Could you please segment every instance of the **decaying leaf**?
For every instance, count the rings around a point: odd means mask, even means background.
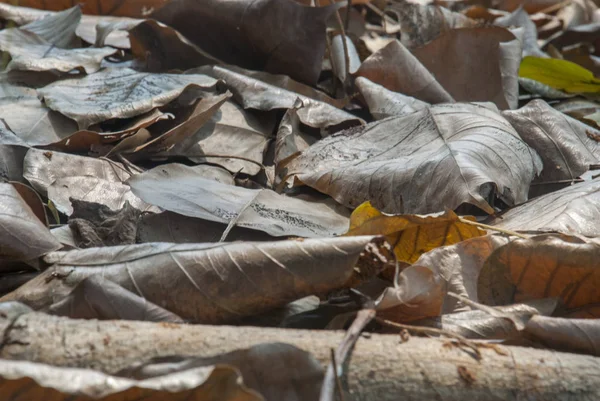
[[[386,239],[393,247],[397,260],[404,262],[413,263],[424,253],[438,247],[450,245],[485,234],[485,232],[474,226],[461,222],[456,214],[452,210],[432,215],[385,215],[372,206],[368,201],[354,210],[350,218],[350,230],[345,234],[350,236],[359,235],[385,235]],[[462,217],[465,219],[474,221],[473,217]]]
[[[600,163],[600,143],[593,139],[594,133],[600,137],[600,132],[554,109],[542,100],[534,100],[518,110],[503,112],[503,116],[511,123],[523,140],[536,150],[542,159],[544,168],[539,177],[540,181],[549,181],[574,180],[587,171],[591,165]]]
[[[521,45],[515,35],[505,28],[495,27],[485,28],[466,28],[449,30],[436,39],[422,47],[413,50],[414,55],[435,78],[444,89],[457,101],[480,102],[493,102],[501,109],[516,108],[518,104],[518,76],[521,53]]]
[[[298,99],[293,108],[287,110],[281,121],[277,131],[277,135],[275,145],[275,152],[274,161],[277,166],[289,157],[293,157],[301,152],[317,141],[318,138],[303,131],[298,112],[304,106],[302,101]]]
[[[297,80],[311,84],[315,84],[321,70],[321,61],[325,52],[325,40],[326,20],[335,11],[336,5],[321,8],[303,6],[294,1],[258,0],[250,4],[243,0],[233,0],[225,2],[217,0],[172,0],[165,7],[154,13],[151,17],[176,29],[206,52],[225,62],[256,70],[260,69],[275,74],[285,74]],[[198,26],[202,26],[203,30],[198,30]]]
[[[600,355],[600,320],[596,319],[577,319],[555,318],[540,316],[535,316],[526,324],[525,332],[531,335],[548,347],[569,352],[583,353],[598,356]]]
[[[419,60],[403,45],[398,41],[394,41],[372,55],[363,62],[356,74],[384,87],[389,90],[413,97],[426,102],[432,103],[453,102],[452,96],[437,82],[435,78]]]
[[[523,56],[548,57],[540,48],[537,42],[538,38],[537,27],[522,7],[520,7],[509,15],[499,17],[494,20],[494,25],[501,26],[506,28],[515,27],[523,28]]]
[[[173,174],[173,169],[180,170],[177,163],[156,168],[131,178],[128,182],[135,194],[147,202],[166,210],[193,217],[264,231],[275,236],[324,237],[341,234],[348,229],[348,219],[345,214],[326,203],[312,202],[285,196],[268,189],[256,190],[233,186],[202,178],[192,174]]]
[[[179,97],[186,88],[198,88],[206,90],[212,90],[218,81],[205,75],[195,74],[155,74],[139,72],[126,68],[108,68],[94,74],[84,77],[62,80],[49,85],[37,91],[43,97],[47,106],[76,121],[80,128],[86,128],[93,124],[116,118],[127,118],[134,117],[166,104]]]
[[[258,314],[311,294],[324,294],[343,287],[353,275],[355,263],[373,236],[323,239],[290,240],[267,243],[176,244],[159,243],[97,248],[47,254],[45,261],[53,266],[36,278],[0,300],[5,301],[20,301],[37,309],[44,308],[68,295],[82,280],[97,274],[187,320],[202,323],[223,323]]]
[[[372,116],[378,120],[393,116],[399,116],[409,114],[426,108],[430,104],[409,96],[407,96],[397,92],[391,91],[380,85],[372,82],[368,78],[358,77],[355,81],[355,85],[365,100]]]
[[[481,105],[469,104],[435,105],[407,116],[390,118],[355,129],[350,129],[326,138],[313,145],[287,165],[288,174],[293,174],[303,183],[330,195],[344,205],[355,207],[367,200],[384,213],[403,214],[433,213],[455,208],[464,203],[471,203],[491,214],[495,212],[486,199],[495,195],[511,206],[527,200],[527,192],[532,179],[541,171],[541,163],[538,155],[524,143],[506,120],[496,111]]]
[[[323,93],[303,84],[296,82],[285,76],[245,70],[231,66],[207,66],[188,71],[208,75],[225,81],[228,89],[234,94],[234,99],[245,108],[267,111],[279,109],[292,109],[298,98],[303,102],[304,107],[299,111],[298,116],[304,124],[317,128],[325,128],[342,124],[347,126],[360,124],[362,120],[340,109],[344,103],[335,100]]]
[[[61,247],[46,227],[38,218],[27,204],[21,197],[13,185],[6,183],[0,183],[0,260],[31,260],[57,249]]]
[[[524,204],[511,209],[492,220],[490,224],[509,230],[536,231],[556,231],[571,234],[578,234],[591,237],[600,237],[600,228],[596,222],[600,217],[600,180],[596,179],[569,186],[565,188],[533,199]]]
[[[598,289],[600,285],[600,270],[597,262],[600,256],[600,244],[577,237],[557,234],[542,234],[531,238],[512,241],[495,251],[484,264],[479,277],[477,291],[480,302],[490,305],[503,305],[550,297],[556,297],[561,299],[567,312],[575,310],[584,310],[588,307],[595,307],[600,300]]]

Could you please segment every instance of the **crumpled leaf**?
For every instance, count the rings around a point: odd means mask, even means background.
[[[281,121],[277,131],[277,135],[275,145],[275,150],[274,161],[277,166],[288,158],[293,157],[301,152],[317,141],[318,137],[309,134],[304,132],[297,112],[304,107],[303,102],[298,98],[293,107],[287,110]]]
[[[0,179],[8,181],[25,182],[23,176],[23,161],[28,148],[24,146],[14,145],[8,145],[0,144]]]
[[[224,323],[261,313],[308,295],[321,295],[344,287],[354,273],[354,267],[360,255],[373,238],[372,236],[313,239],[253,243],[249,242],[210,244],[184,244],[154,243],[113,247],[94,248],[47,254],[45,261],[53,266],[36,278],[0,300],[5,301],[20,301],[36,309],[44,308],[68,295],[82,280],[97,274],[187,320],[199,323]]]
[[[217,0],[172,0],[163,8],[152,14],[152,18],[171,26],[208,53],[227,63],[235,64],[248,69],[263,70],[271,73],[288,75],[292,78],[310,84],[316,84],[321,70],[321,61],[325,53],[326,39],[325,35],[327,19],[338,6],[318,7],[307,7],[290,0],[257,0],[249,4],[244,0],[232,0],[225,2]],[[198,26],[204,27],[198,31]]]
[[[406,47],[396,40],[391,42],[382,49],[368,57],[362,64],[356,74],[384,87],[389,90],[413,97],[426,102],[432,103],[453,102],[454,100],[427,69]]]
[[[509,30],[499,27],[486,27],[484,28],[466,28],[449,30],[431,42],[419,48],[413,49],[413,54],[427,69],[445,90],[457,101],[482,102],[493,102],[501,109],[518,108],[518,84],[517,80],[521,55],[521,46],[519,40]]]
[[[596,306],[600,300],[600,294],[597,289],[600,285],[600,270],[597,262],[600,257],[600,244],[579,237],[556,234],[543,234],[525,239],[518,239],[496,250],[488,259],[482,268],[479,278],[477,291],[480,302],[490,305],[503,305],[550,297],[556,297],[562,300],[566,313],[573,310],[581,310]]]
[[[210,163],[222,166],[232,172],[242,172],[249,175],[254,175],[260,172],[264,157],[274,126],[274,119],[272,115],[264,116],[248,110],[244,110],[231,100],[226,100],[205,124],[193,131],[189,137],[176,143],[171,149],[156,154],[157,157],[164,156],[183,156],[196,163]],[[182,127],[190,124],[186,120]]]
[[[358,77],[355,81],[355,85],[365,100],[369,110],[374,119],[379,120],[392,116],[399,116],[409,114],[426,108],[430,104],[422,101],[410,96],[407,96],[397,92],[391,91],[380,85],[373,82],[366,78]]]
[[[246,70],[232,66],[204,66],[187,72],[191,72],[210,75],[215,78],[224,80],[228,89],[234,94],[234,98],[242,107],[264,111],[292,108],[299,97],[305,106],[298,113],[300,120],[306,125],[317,128],[325,128],[342,124],[348,126],[363,123],[361,119],[340,109],[343,105],[341,101],[336,101],[323,93],[303,84],[296,82],[285,76]]]
[[[49,15],[40,20],[35,21],[20,28],[9,28],[0,32],[0,50],[10,53],[11,60],[7,67],[8,70],[46,71],[53,70],[67,72],[76,69],[82,69],[89,74],[100,70],[101,61],[106,57],[116,53],[115,49],[107,48],[90,48],[68,49],[75,36],[75,28],[81,18],[81,12],[78,6],[70,11]]]
[[[492,220],[490,224],[509,230],[518,231],[556,231],[571,234],[578,234],[590,237],[600,237],[600,227],[596,223],[600,217],[600,180],[596,179],[569,186],[563,189],[532,199],[526,203],[511,209]]]
[[[508,15],[499,17],[494,20],[494,25],[495,25],[507,28],[514,27],[520,27],[524,29],[523,36],[523,56],[548,57],[548,55],[541,50],[537,42],[538,40],[538,34],[536,26],[522,6],[519,8]]]
[[[38,218],[20,196],[14,186],[8,183],[0,183],[0,260],[31,260],[50,252],[58,249],[61,247],[46,227]]]
[[[174,401],[180,401],[192,399],[207,401],[216,398],[226,401],[263,401],[262,397],[239,383],[240,376],[237,370],[227,365],[200,367],[178,373],[145,380],[138,380],[109,375],[90,369],[59,367],[26,361],[1,360],[0,369],[0,390],[4,396],[13,399],[25,393],[31,399],[50,399],[60,401],[72,400],[77,401],[118,399],[155,401],[168,399]]]
[[[600,320],[596,319],[571,319],[540,316],[534,316],[526,325],[525,332],[533,336],[547,347],[568,352],[574,352],[600,356]]]
[[[77,319],[122,320],[130,320],[160,322],[183,323],[181,318],[112,282],[99,275],[93,275],[80,282],[70,294],[63,299],[51,305],[46,312],[50,314]]]
[[[104,0],[96,2],[86,2],[81,5],[83,14],[104,15],[109,15],[131,17],[143,17],[147,15],[148,11],[156,10],[166,3],[167,0],[149,0],[126,2],[119,0]],[[73,7],[73,1],[69,0],[55,0],[51,1],[41,0],[19,0],[18,4],[23,8],[27,7],[36,9],[54,11],[61,11]]]
[[[196,176],[191,170],[184,174],[177,172],[190,169],[176,164],[171,164],[158,167],[131,178],[128,182],[135,194],[150,204],[181,214],[263,231],[275,236],[292,235],[306,237],[323,237],[341,234],[347,230],[348,224],[347,217],[325,203],[311,202],[284,196],[267,189],[255,190],[224,184]]]
[[[510,124],[494,110],[474,104],[435,105],[407,116],[391,118],[369,124],[359,129],[350,129],[323,139],[310,147],[287,165],[289,175],[297,177],[301,182],[329,195],[345,206],[355,207],[367,200],[384,213],[403,214],[419,214],[432,213],[455,208],[464,203],[470,203],[491,214],[495,212],[486,199],[493,194],[510,206],[526,201],[529,185],[534,176],[541,171],[541,162],[538,155],[521,140]]]
[[[532,79],[540,82],[553,88],[563,90],[568,93],[600,93],[600,79],[594,77],[592,72],[576,64],[566,60],[530,57],[526,57],[522,60],[519,72],[520,77]]]
[[[31,187],[25,184],[18,182],[9,182],[17,191],[22,199],[29,207],[36,216],[44,226],[49,227],[49,223],[42,200],[38,193]]]
[[[218,84],[216,80],[205,75],[193,74],[154,74],[139,72],[126,68],[108,68],[88,76],[58,81],[38,90],[48,107],[76,121],[80,128],[86,128],[93,124],[116,118],[127,118],[134,117],[166,104],[180,96],[184,90],[188,88],[212,89]]]
[[[132,244],[136,242],[137,227],[140,211],[132,207],[129,203],[125,203],[122,209],[115,211],[104,205],[96,203],[72,199],[73,211],[69,219],[69,226],[73,232],[77,247],[84,248]]]
[[[472,27],[478,25],[478,23],[462,14],[450,11],[449,9],[435,5],[426,5],[418,4],[406,1],[391,3],[391,5],[385,9],[387,14],[396,16],[401,28],[401,40],[404,45],[411,49],[421,46],[433,40],[446,31],[457,28]]]
[[[377,316],[395,321],[411,321],[469,310],[471,306],[466,306],[455,298],[447,295],[449,291],[473,300],[477,301],[478,293],[477,281],[482,267],[492,252],[511,240],[505,236],[497,235],[487,235],[466,240],[451,246],[437,248],[424,254],[412,265],[406,268],[400,273],[397,287],[391,287],[386,289],[376,302],[377,306]]]
[[[543,162],[544,168],[539,177],[539,181],[550,181],[573,180],[589,170],[590,165],[600,163],[600,143],[593,139],[595,134],[600,139],[600,132],[556,110],[539,98],[530,102],[526,106],[516,110],[503,112],[503,116],[508,120],[526,143],[538,152]]]
[[[369,202],[365,202],[354,210],[350,218],[350,229],[345,235],[351,236],[358,235],[385,235],[386,239],[393,247],[397,260],[404,262],[413,263],[424,253],[436,248],[454,244],[472,238],[485,235],[485,232],[474,226],[461,222],[458,215],[451,211],[430,215],[387,215],[374,208]],[[468,220],[475,221],[474,217],[462,217]]]

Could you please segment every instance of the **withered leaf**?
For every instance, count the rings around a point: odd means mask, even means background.
[[[455,208],[464,203],[470,203],[491,214],[495,212],[486,199],[495,195],[509,205],[525,202],[530,183],[542,166],[538,155],[521,140],[510,124],[496,111],[481,105],[469,104],[434,105],[406,116],[390,118],[369,124],[362,128],[346,130],[317,142],[288,164],[288,174],[294,175],[303,183],[330,195],[339,202],[350,207],[355,207],[367,200],[384,213],[403,214],[433,213]]]
[[[585,236],[594,237],[600,236],[600,227],[596,223],[600,217],[600,179],[579,183],[565,188],[533,199],[508,211],[492,220],[490,224],[509,230],[536,231],[555,231],[572,234],[580,234]]]
[[[38,218],[27,204],[21,197],[13,185],[6,183],[0,183],[0,260],[31,260],[61,247],[46,227]]]
[[[600,320],[596,319],[571,319],[540,316],[534,316],[527,324],[525,328],[525,332],[533,336],[549,348],[572,352],[583,353],[598,356],[600,356]]]
[[[190,170],[187,174],[176,173],[183,168],[175,163],[155,168],[131,178],[128,182],[134,193],[148,203],[180,214],[264,231],[275,236],[295,235],[305,237],[323,237],[341,234],[347,230],[348,220],[346,216],[325,202],[311,202],[282,195],[267,189],[249,189],[225,184],[199,177]]]
[[[530,102],[525,106],[517,110],[506,111],[502,114],[513,126],[525,142],[535,149],[542,159],[544,168],[539,178],[542,182],[549,181],[574,180],[587,171],[591,164],[600,164],[600,143],[594,140],[588,132],[594,133],[600,137],[600,131],[578,121],[551,107],[545,101],[537,99]]]
[[[304,124],[317,128],[325,128],[341,124],[354,125],[360,124],[362,120],[349,113],[342,110],[343,102],[337,101],[319,91],[281,75],[273,75],[268,73],[244,70],[233,66],[206,66],[188,71],[208,75],[225,81],[228,89],[234,94],[234,99],[245,108],[267,111],[279,109],[292,109],[298,98],[303,102],[304,107],[299,111],[298,116]]]
[[[145,0],[129,2],[125,2],[120,0],[104,0],[100,1],[85,3],[81,5],[83,13],[97,15],[109,15],[129,17],[144,17],[150,11],[158,9],[165,4],[167,0]],[[50,2],[43,0],[19,0],[20,9],[32,8],[37,9],[55,11],[61,11],[73,7],[74,3],[72,0],[54,0]]]
[[[53,266],[36,278],[0,300],[3,301],[18,300],[38,309],[46,307],[67,295],[85,278],[95,275],[99,275],[185,319],[200,323],[223,323],[258,314],[311,294],[325,294],[344,287],[353,274],[355,263],[373,236],[322,239],[291,240],[265,243],[246,242],[213,244],[179,244],[157,243],[76,250],[48,254],[44,260]]]
[[[275,74],[285,74],[297,80],[311,84],[315,84],[321,70],[321,61],[325,53],[325,42],[326,20],[335,11],[336,5],[320,8],[303,6],[291,0],[257,0],[249,4],[244,0],[232,0],[225,2],[218,0],[172,0],[163,8],[152,14],[152,18],[162,22],[176,29],[206,52],[225,62],[256,70],[260,69]],[[204,28],[198,31],[198,25]]]
[[[76,121],[80,128],[86,128],[93,124],[116,118],[127,118],[134,117],[152,110],[168,103],[180,96],[186,88],[196,88],[211,90],[216,86],[217,80],[205,75],[195,74],[155,74],[139,72],[126,68],[108,68],[88,76],[62,80],[51,84],[37,91],[43,97],[47,106]]]
[[[557,297],[561,299],[566,310],[579,310],[597,305],[600,300],[598,289],[600,285],[600,270],[597,263],[600,252],[600,244],[577,237],[557,234],[544,234],[524,239],[517,239],[496,250],[485,263],[479,276],[477,292],[480,302],[490,305],[503,305],[550,297]]]
[[[70,294],[63,299],[51,305],[48,309],[48,313],[56,315],[69,317],[74,319],[125,320],[183,323],[181,318],[112,282],[101,276],[95,275],[87,278],[80,282]]]
[[[365,100],[369,110],[374,119],[378,120],[393,116],[399,116],[409,114],[426,108],[430,104],[412,97],[397,92],[391,91],[380,85],[372,82],[368,78],[358,77],[355,81],[355,85]]]

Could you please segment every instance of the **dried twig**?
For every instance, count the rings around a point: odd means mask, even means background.
[[[505,234],[518,237],[520,238],[527,239],[528,237],[522,234],[518,233],[514,231],[508,230],[493,226],[484,224],[482,223],[472,221],[459,216],[458,220],[462,223],[474,226],[488,230],[495,231]]]

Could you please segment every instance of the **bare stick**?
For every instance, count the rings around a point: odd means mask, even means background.
[[[458,219],[462,223],[474,226],[488,230],[495,231],[509,235],[514,236],[525,239],[529,238],[528,237],[522,234],[518,233],[514,231],[508,230],[493,226],[484,224],[482,223],[472,221],[459,216]]]

